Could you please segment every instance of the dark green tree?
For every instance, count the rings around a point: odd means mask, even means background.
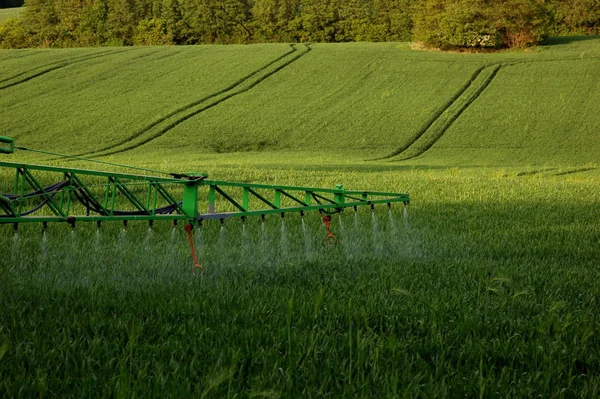
[[[304,42],[334,42],[336,37],[337,23],[339,21],[338,4],[336,0],[302,0],[300,7],[300,13],[290,24],[293,30],[297,33],[299,41]]]
[[[301,0],[254,0],[251,12],[252,14],[255,40],[263,42],[292,42],[299,41],[298,36],[298,32],[294,29],[295,25],[293,22],[300,14],[301,6]]]
[[[208,0],[181,0],[180,4],[183,22],[182,27],[182,36],[186,44],[209,43],[240,43],[249,42],[253,35],[250,24],[251,6],[246,0],[224,0],[220,1]]]
[[[421,0],[416,9],[414,16],[414,40],[422,42],[427,46],[445,49],[449,49],[522,47],[531,46],[541,42],[547,36],[549,25],[551,20],[550,11],[545,0],[506,0],[502,1],[452,0],[441,2],[434,0]]]
[[[108,28],[107,24],[109,7],[108,0],[94,0],[87,3],[85,7],[82,7],[79,25],[74,34],[77,39],[77,45],[84,46],[96,46],[105,44],[109,38]]]
[[[553,26],[553,34],[600,34],[600,0],[556,0],[553,5],[554,16],[555,22]]]
[[[26,9],[19,21],[3,22],[0,46],[9,47],[38,46],[72,46],[224,43],[286,42],[400,41],[419,41],[430,47],[446,49],[483,49],[533,46],[550,34],[600,34],[600,0],[312,0],[26,0]],[[20,0],[0,0],[0,6],[19,4]]]
[[[372,36],[372,40],[379,41],[411,41],[413,25],[413,9],[417,0],[373,0],[373,6],[375,17],[373,25],[376,35]]]
[[[135,0],[108,0],[107,29],[109,43],[113,44],[128,45],[132,45],[134,41],[134,32],[140,18],[135,12],[136,7]]]

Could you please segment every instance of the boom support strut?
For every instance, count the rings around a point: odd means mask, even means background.
[[[141,220],[153,221],[164,220],[178,220],[197,221],[237,217],[262,216],[270,214],[300,213],[315,211],[328,214],[342,211],[346,208],[378,204],[409,203],[410,195],[401,193],[346,190],[341,184],[332,189],[309,187],[285,186],[212,180],[204,173],[170,174],[166,177],[149,176],[140,174],[117,173],[19,163],[0,162],[0,177],[12,171],[13,176],[12,185],[0,179],[0,223],[53,222],[68,222],[74,225],[75,221],[118,221]],[[14,140],[0,135],[0,153],[11,154],[15,148],[29,150],[22,147],[15,147]]]
[[[0,170],[13,169],[14,177],[11,192],[0,195],[0,223],[80,221],[156,220],[206,220],[313,211],[329,213],[339,212],[348,207],[390,203],[409,203],[410,195],[396,193],[346,190],[343,186],[339,185],[332,189],[308,187],[284,186],[212,180],[208,180],[206,174],[186,174],[171,178],[36,165],[0,162]]]

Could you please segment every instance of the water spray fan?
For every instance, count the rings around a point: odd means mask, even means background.
[[[272,185],[213,180],[209,180],[207,173],[168,173],[142,168],[54,153],[17,146],[12,138],[0,136],[0,154],[12,154],[16,149],[104,164],[154,175],[101,171],[19,163],[0,162],[0,170],[5,177],[9,169],[13,170],[14,180],[0,186],[0,224],[12,223],[17,231],[19,223],[41,223],[45,229],[49,222],[67,222],[74,228],[78,222],[95,222],[99,228],[103,222],[121,221],[126,226],[128,221],[147,221],[150,225],[158,221],[187,222],[185,229],[189,236],[193,254],[195,254],[191,232],[194,225],[206,220],[235,218],[262,217],[290,213],[321,212],[327,233],[326,242],[333,246],[337,241],[332,233],[330,215],[351,208],[397,203],[408,205],[410,198],[408,194],[398,193],[346,190],[340,183],[332,189],[322,188]],[[194,255],[195,266],[201,266]],[[6,186],[10,192],[4,192]]]

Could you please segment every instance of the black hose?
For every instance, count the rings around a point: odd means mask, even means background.
[[[32,209],[21,213],[20,216],[27,216],[39,210],[45,205],[63,188],[71,184],[71,180],[66,180],[45,187],[39,190],[33,191],[23,195],[11,194],[1,194],[10,200],[15,200],[20,198],[27,199],[45,194],[50,196],[44,200]],[[101,205],[83,189],[83,187],[78,186],[73,192],[77,200],[85,207],[87,217],[92,212],[104,216],[108,216],[107,212],[103,209]],[[182,203],[180,202],[167,205],[163,207],[155,209],[155,214],[164,215],[173,213]],[[134,216],[151,215],[147,210],[128,211],[114,210],[112,214],[118,216]],[[11,215],[0,215],[0,218],[14,217]]]

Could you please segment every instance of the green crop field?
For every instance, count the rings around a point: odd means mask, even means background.
[[[24,7],[17,7],[19,8],[14,8],[0,9],[0,21],[2,21],[10,19],[15,19],[20,17],[24,9]]]
[[[536,50],[490,54],[467,54],[418,51],[403,43],[106,48],[58,50],[39,49],[0,51],[0,135],[15,137],[19,146],[168,171],[207,171],[213,179],[331,188],[341,182],[349,189],[410,192],[412,205],[345,211],[331,220],[340,243],[335,247],[325,245],[326,232],[318,213],[258,219],[205,222],[193,236],[206,275],[193,277],[190,249],[183,229],[164,222],[149,229],[146,223],[87,225],[49,225],[45,235],[38,225],[0,226],[0,396],[251,397],[598,397],[600,393],[600,266],[600,113],[600,38],[560,38]],[[0,160],[113,169],[109,166],[18,150]],[[13,176],[0,170],[1,188],[10,187]]]
[[[570,165],[599,162],[597,150],[588,144],[600,127],[594,108],[600,100],[598,61],[600,54],[599,39],[589,38],[567,43],[562,42],[531,52],[512,52],[500,54],[446,54],[413,51],[405,44],[270,45],[219,47],[169,47],[58,50],[20,50],[0,53],[1,125],[25,145],[88,155],[127,154],[127,158],[156,154],[158,158],[172,161],[172,155],[249,152],[256,154],[288,152],[351,162],[386,157],[391,161],[409,159],[416,164],[497,166]],[[101,135],[103,141],[89,140],[88,135]]]

